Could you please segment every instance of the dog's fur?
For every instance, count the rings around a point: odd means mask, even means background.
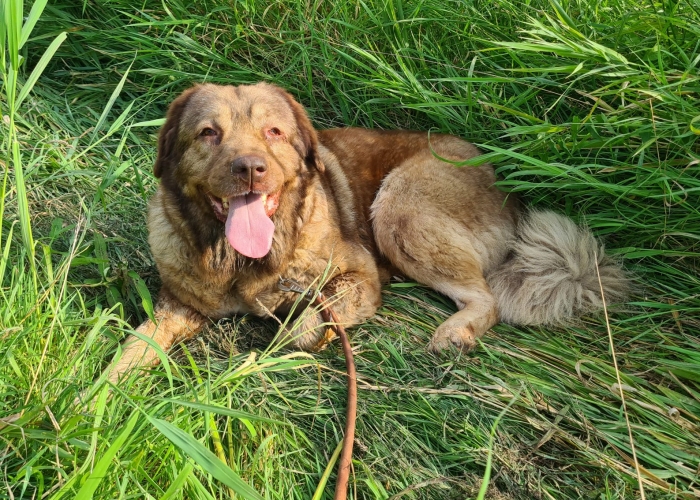
[[[250,86],[199,85],[184,92],[171,105],[159,137],[155,174],[162,182],[150,202],[148,216],[149,240],[163,283],[156,309],[157,326],[149,320],[137,329],[164,349],[197,333],[207,322],[240,313],[287,315],[298,296],[278,289],[279,277],[291,278],[307,287],[326,272],[325,297],[335,297],[332,308],[345,326],[357,324],[372,316],[380,304],[380,284],[397,272],[427,285],[453,299],[459,310],[438,327],[429,345],[434,352],[450,347],[469,349],[494,323],[539,324],[561,323],[602,306],[596,268],[597,263],[608,301],[622,300],[627,284],[622,270],[606,256],[600,243],[587,231],[554,212],[523,212],[513,197],[497,190],[492,166],[458,167],[453,164],[480,155],[476,147],[456,137],[405,131],[378,131],[352,128],[315,131],[301,105],[279,87],[262,83]],[[270,249],[261,257],[245,257],[230,245],[224,230],[224,205],[218,203],[253,192],[266,194],[265,209],[275,226]],[[111,369],[111,380],[116,380],[131,367],[156,361],[155,351],[135,336],[126,341],[124,353]],[[282,334],[300,348],[311,349],[323,338],[320,315],[311,313],[302,323]],[[254,158],[259,174],[235,166],[240,158]]]

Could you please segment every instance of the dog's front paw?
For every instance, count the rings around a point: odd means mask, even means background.
[[[295,348],[307,351],[317,352],[325,348],[336,336],[332,329],[322,325],[323,321],[319,314],[309,314],[308,316],[294,320],[278,336],[277,342],[291,345]]]
[[[435,353],[439,353],[447,349],[454,348],[463,352],[467,352],[473,349],[476,344],[476,339],[471,328],[467,326],[461,326],[451,325],[446,322],[439,326],[436,331],[427,347]]]

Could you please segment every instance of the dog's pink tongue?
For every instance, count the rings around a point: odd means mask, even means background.
[[[269,251],[271,247],[274,229],[274,224],[266,214],[264,204],[259,194],[251,193],[247,195],[234,197],[229,199],[229,210],[225,226],[225,234],[231,246],[240,253],[251,258],[260,258],[265,256]]]

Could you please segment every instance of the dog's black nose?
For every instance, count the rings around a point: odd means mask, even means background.
[[[260,156],[254,155],[247,155],[235,158],[231,165],[231,173],[244,179],[252,183],[259,182],[264,176],[268,168],[265,159]]]

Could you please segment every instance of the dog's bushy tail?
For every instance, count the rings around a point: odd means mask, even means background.
[[[626,300],[629,285],[629,281],[619,264],[605,254],[603,246],[587,229],[579,227],[570,219],[550,211],[532,211],[523,215],[516,231],[516,237],[506,261],[492,273],[487,276],[487,280],[497,300],[501,322],[528,325],[540,324],[544,325],[567,324],[580,315],[602,309],[603,305],[598,278],[599,272],[607,304]]]

